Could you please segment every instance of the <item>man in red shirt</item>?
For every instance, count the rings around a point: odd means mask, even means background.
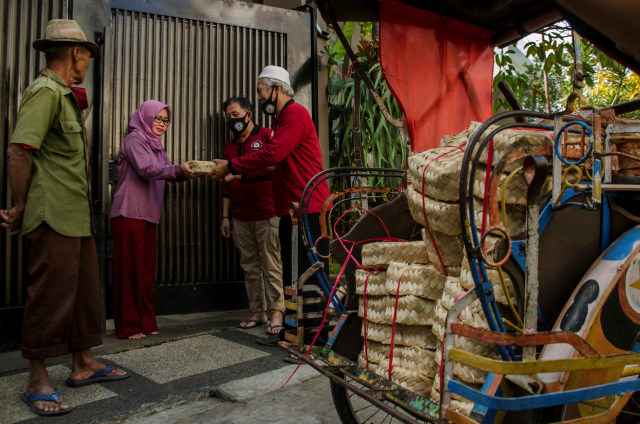
[[[288,72],[283,68],[271,65],[264,68],[258,78],[257,93],[264,113],[276,117],[270,143],[262,149],[245,156],[228,160],[216,160],[217,166],[210,176],[217,179],[223,178],[228,174],[241,174],[272,166],[276,166],[272,176],[276,213],[280,218],[280,227],[279,231],[283,269],[283,282],[288,285],[292,282],[291,267],[291,219],[289,215],[289,208],[292,202],[300,202],[303,190],[310,179],[323,170],[321,152],[315,126],[307,110],[292,99],[294,92],[291,86]],[[328,198],[330,192],[327,182],[321,182],[311,194],[306,211],[312,240],[315,241],[320,235],[319,217],[323,202]],[[306,254],[302,240],[298,239],[298,268],[301,275],[311,265]],[[323,239],[318,247],[323,252],[328,252],[328,247]],[[305,326],[317,324],[315,320],[305,324]],[[314,279],[306,284],[317,284]],[[292,276],[297,280],[298,276]]]
[[[267,323],[267,313],[270,317],[267,334],[278,334],[282,328],[284,305],[282,277],[282,264],[280,260],[280,248],[278,236],[279,219],[276,215],[273,200],[271,176],[270,170],[266,169],[259,171],[230,177],[222,185],[222,197],[223,212],[220,230],[224,237],[233,237],[234,244],[240,253],[240,262],[245,274],[245,285],[250,304],[250,309],[253,315],[239,325],[244,328],[250,328]],[[244,97],[233,97],[224,102],[223,107],[227,123],[234,138],[227,143],[222,153],[226,160],[243,157],[264,148],[270,141],[271,130],[253,125],[253,108],[249,100]]]

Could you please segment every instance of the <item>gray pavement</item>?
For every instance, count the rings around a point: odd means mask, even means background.
[[[64,356],[50,361],[48,370],[54,386],[58,387],[74,410],[69,414],[59,417],[36,417],[19,398],[28,377],[28,363],[16,352],[0,353],[0,424],[47,422],[52,423],[250,423],[267,422],[290,423],[340,423],[332,404],[328,380],[320,376],[308,366],[302,366],[285,388],[279,389],[296,367],[282,361],[286,353],[279,347],[262,346],[256,343],[258,338],[265,337],[264,326],[249,330],[240,329],[236,325],[250,313],[239,311],[157,317],[161,334],[138,340],[117,340],[113,334],[113,330],[109,324],[103,345],[92,351],[104,363],[125,368],[131,371],[131,377],[121,381],[90,385],[79,388],[68,388],[63,384],[71,369],[71,356]]]

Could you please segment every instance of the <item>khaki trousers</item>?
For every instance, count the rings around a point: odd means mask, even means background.
[[[240,254],[240,263],[244,273],[245,285],[250,304],[250,309],[253,313],[266,311],[269,315],[276,311],[284,312],[284,304],[282,274],[282,264],[280,258],[280,247],[278,235],[279,217],[274,217],[263,220],[255,221],[243,221],[234,219],[232,232],[234,243]]]
[[[28,359],[43,359],[87,349],[102,344],[101,332],[102,316],[102,295],[98,267],[97,254],[93,236],[87,237],[68,237],[60,234],[44,223],[26,236],[31,242],[27,266],[29,278],[22,330],[21,350],[24,357]]]

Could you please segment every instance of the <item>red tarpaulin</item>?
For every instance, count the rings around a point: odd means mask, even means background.
[[[492,78],[494,57],[490,34],[487,30],[454,19],[448,18],[393,0],[382,0],[380,15],[380,55],[383,72],[389,87],[400,104],[407,121],[407,127],[413,143],[412,151],[421,151],[438,146],[442,135],[458,133],[469,126],[470,121],[484,121],[492,115]]]

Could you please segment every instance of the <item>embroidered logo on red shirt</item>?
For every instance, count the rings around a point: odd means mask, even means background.
[[[251,143],[251,148],[255,151],[260,150],[263,146],[262,142],[260,140],[256,140]]]

